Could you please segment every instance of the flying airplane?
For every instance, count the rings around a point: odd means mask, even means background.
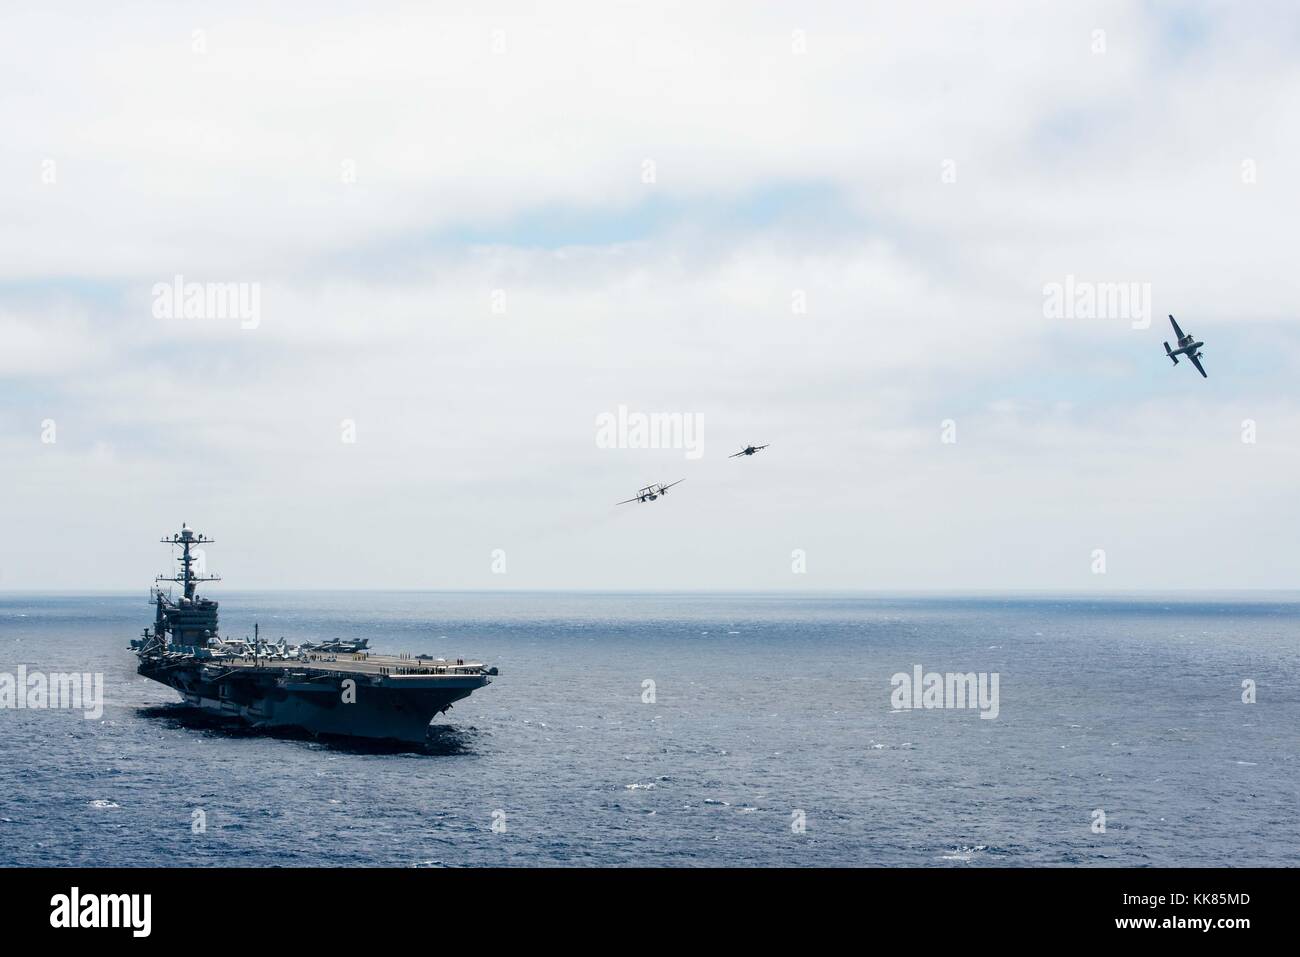
[[[1167,355],[1172,359],[1174,366],[1178,364],[1177,356],[1181,354],[1188,357],[1203,377],[1208,377],[1200,361],[1202,356],[1199,350],[1203,345],[1203,341],[1195,341],[1193,335],[1184,335],[1173,316],[1168,315],[1177,338],[1178,349],[1171,349],[1168,342],[1164,343]]]
[[[667,490],[676,485],[681,483],[684,479],[665,485],[656,483],[640,489],[635,497],[615,504],[627,504],[633,502],[642,502],[653,501],[662,495],[666,495]]]
[[[760,450],[767,448],[769,446],[767,445],[756,446],[750,445],[740,451],[728,457],[751,456]]]

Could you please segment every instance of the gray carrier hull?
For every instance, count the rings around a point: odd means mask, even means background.
[[[425,743],[431,720],[490,681],[484,674],[373,676],[340,671],[277,667],[273,664],[231,666],[225,662],[142,662],[138,673],[175,688],[191,706],[259,728],[295,728],[314,734]]]

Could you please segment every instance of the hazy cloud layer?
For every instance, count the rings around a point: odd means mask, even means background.
[[[1292,162],[1300,148],[1300,13],[1288,4],[1052,5],[728,5],[458,8],[317,3],[293,11],[234,5],[138,4],[118,13],[66,4],[7,14],[0,36],[0,209],[0,588],[141,587],[167,560],[156,538],[184,520],[219,539],[209,559],[233,587],[606,588],[1025,588],[1290,587],[1296,582],[1300,456],[1294,231],[1300,209]],[[619,408],[702,416],[705,453],[597,447],[596,417]],[[257,288],[257,319],[158,317],[156,288],[176,278]],[[1044,285],[1068,279],[1149,289],[1145,315],[1065,319],[1044,314]],[[1204,340],[1208,381],[1162,357],[1169,311]],[[685,478],[665,502],[612,507],[645,483]],[[749,441],[773,446],[754,459],[726,459]],[[505,550],[507,574],[492,574],[492,549]],[[791,572],[793,551],[806,553],[807,574]]]

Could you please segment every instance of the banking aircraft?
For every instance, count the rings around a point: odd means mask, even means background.
[[[634,502],[641,502],[654,501],[661,495],[665,496],[668,489],[680,483],[685,480],[683,479],[666,485],[656,483],[640,489],[635,497],[615,504],[626,504]]]
[[[1199,350],[1203,345],[1203,341],[1196,341],[1192,335],[1184,335],[1173,316],[1168,315],[1177,339],[1178,349],[1171,349],[1167,340],[1164,344],[1167,354],[1172,360],[1174,365],[1178,365],[1177,355],[1186,355],[1191,361],[1203,377],[1208,377],[1200,361],[1202,355]]]

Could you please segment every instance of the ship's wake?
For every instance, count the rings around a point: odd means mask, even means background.
[[[474,754],[475,730],[438,724],[430,725],[424,744],[398,741],[317,734],[293,727],[254,727],[236,718],[215,715],[207,710],[180,704],[168,704],[141,708],[136,711],[143,718],[160,721],[172,727],[232,739],[265,738],[299,742],[330,750],[363,755],[406,754],[435,756],[453,756]]]

